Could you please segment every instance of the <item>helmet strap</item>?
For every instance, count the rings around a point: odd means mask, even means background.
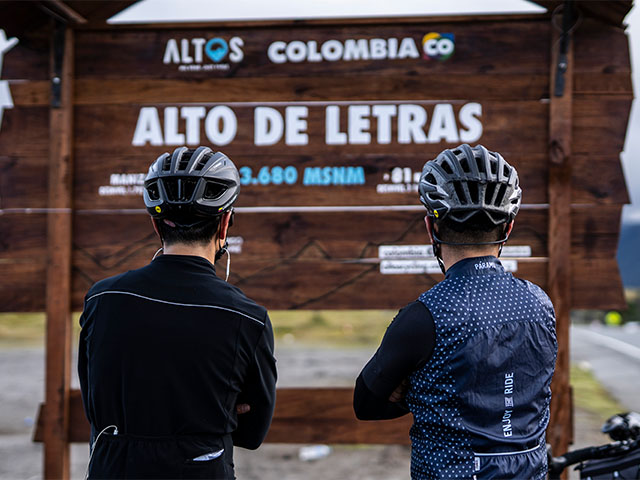
[[[433,252],[437,260],[439,267],[443,274],[446,274],[446,270],[444,262],[441,255],[441,240],[437,236],[435,232],[435,223],[433,217],[430,215],[427,216],[429,222],[432,242]]]
[[[446,274],[446,270],[444,262],[441,256],[441,243],[434,239],[432,243],[433,247],[434,256],[436,257],[438,264],[443,274]]]
[[[228,240],[225,236],[224,244],[221,247],[215,254],[215,262],[219,261],[226,252],[227,257],[226,274],[225,281],[227,281],[229,277],[230,271],[230,254],[228,250]],[[220,231],[222,226],[222,222],[220,222],[218,233],[218,237],[219,239]],[[231,218],[233,218],[233,209],[231,212]]]

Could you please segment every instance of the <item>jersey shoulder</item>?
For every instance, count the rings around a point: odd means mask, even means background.
[[[85,297],[85,301],[86,300],[98,294],[120,287],[123,282],[123,280],[129,276],[130,271],[113,276],[103,279],[97,282],[90,288]]]
[[[515,279],[529,292],[544,308],[554,312],[554,309],[551,300],[543,289],[537,285],[527,280],[521,279]]]
[[[223,281],[224,288],[227,290],[226,300],[230,302],[233,307],[265,322],[268,318],[267,309],[250,298],[238,287]]]

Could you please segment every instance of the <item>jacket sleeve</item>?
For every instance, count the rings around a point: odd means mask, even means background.
[[[360,373],[355,385],[353,407],[357,418],[361,420],[375,420],[396,418],[409,412],[404,402],[392,402],[388,399],[396,389],[413,372],[425,365],[431,356],[435,343],[435,329],[432,316],[424,304],[416,300],[401,310],[387,329],[379,348]]]
[[[241,393],[238,397],[237,403],[246,403],[250,405],[250,412],[238,415],[238,426],[232,435],[234,445],[249,449],[257,449],[265,438],[270,426],[275,406],[277,373],[276,368],[276,360],[273,354],[274,350],[274,343],[272,326],[267,314],[264,328],[255,350],[253,361],[250,367]]]
[[[89,309],[85,300],[84,309],[79,321],[81,327],[79,339],[77,366],[78,373],[83,405],[86,417],[91,424],[92,420],[90,413],[89,394],[88,361],[88,341],[90,334],[91,326]]]

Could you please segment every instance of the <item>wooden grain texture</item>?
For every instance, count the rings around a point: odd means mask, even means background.
[[[346,264],[329,262],[321,258],[322,253],[314,248],[303,252],[308,258],[295,261],[274,260],[247,263],[240,260],[237,255],[233,256],[230,282],[240,287],[248,295],[271,309],[303,308],[308,309],[395,309],[415,299],[421,293],[443,278],[439,275],[380,275],[377,263]],[[574,259],[571,268],[576,280],[572,287],[572,308],[595,309],[623,309],[625,304],[618,266],[615,258],[595,258],[590,260]],[[0,264],[1,278],[11,278],[11,288],[0,282],[0,303],[4,311],[43,311],[45,307],[43,296],[45,292],[45,264],[40,261],[26,261]],[[141,267],[147,263],[157,248],[157,244],[151,237],[140,251],[122,253],[127,262],[119,262],[117,257],[103,252],[99,260],[81,251],[74,252],[73,306],[74,312],[82,309],[84,295],[94,282],[107,276],[121,273],[128,268]],[[529,279],[542,286],[546,287],[546,260],[530,263],[520,262],[516,276]]]
[[[268,27],[253,29],[240,28],[194,29],[179,29],[147,31],[143,29],[120,29],[116,32],[78,32],[78,78],[154,77],[167,78],[185,76],[175,64],[162,64],[168,39],[223,38],[228,41],[233,36],[242,38],[244,42],[242,62],[228,64],[230,69],[194,72],[188,72],[191,78],[279,76],[315,76],[318,72],[354,76],[387,75],[397,73],[415,75],[431,73],[489,73],[497,71],[505,74],[522,73],[547,75],[549,26],[545,20],[501,22],[485,22],[477,20],[466,24],[440,23],[398,25],[393,23],[368,27],[363,25],[332,27],[310,27],[291,25],[285,29]],[[385,60],[370,60],[306,62],[280,64],[271,62],[267,55],[268,46],[275,41],[316,41],[319,47],[324,41],[332,39],[343,41],[348,39],[397,38],[412,37],[420,50],[423,36],[430,32],[450,32],[455,34],[456,51],[445,63],[421,58]],[[204,64],[213,64],[205,55]],[[117,70],[110,67],[114,64],[121,66]],[[517,55],[518,62],[511,61]]]
[[[370,128],[371,144],[326,145],[326,107],[332,105],[299,104],[308,108],[307,125],[308,145],[286,145],[284,138],[273,145],[256,146],[254,135],[254,114],[256,106],[268,106],[284,113],[284,107],[265,104],[248,105],[228,103],[224,105],[232,110],[237,120],[237,132],[229,144],[213,146],[228,151],[230,155],[253,152],[268,155],[312,154],[317,155],[330,153],[349,154],[367,153],[397,154],[400,147],[404,154],[437,153],[448,146],[461,141],[465,128],[459,117],[459,112],[463,105],[473,102],[473,99],[440,102],[453,105],[459,138],[451,143],[418,143],[413,137],[411,143],[403,144],[398,143],[397,117],[392,119],[390,141],[387,145],[378,142],[376,120],[372,114]],[[509,154],[546,154],[548,119],[548,105],[539,101],[488,101],[479,102],[482,108],[481,121],[483,128],[479,141]],[[107,105],[98,107],[77,107],[76,148],[81,151],[91,150],[94,155],[109,154],[123,155],[137,152],[150,154],[159,150],[148,142],[140,147],[132,144],[142,105]],[[609,97],[584,97],[574,102],[574,121],[573,151],[577,154],[619,154],[624,143],[630,104],[629,98]],[[433,102],[421,100],[394,103],[395,105],[410,104],[423,106],[427,114],[424,130],[427,135],[434,108]],[[340,108],[340,132],[346,132],[348,105]],[[211,143],[215,140],[207,137],[204,120],[200,125],[198,142]],[[161,128],[165,130],[164,119],[165,111],[160,98],[156,102]],[[207,114],[214,106],[206,103],[216,101],[214,97],[202,99],[198,105],[204,106]],[[179,119],[177,134],[186,132],[184,120]],[[168,107],[181,107],[173,104]],[[171,149],[170,143],[165,149]]]
[[[70,475],[70,451],[67,437],[69,421],[69,394],[71,374],[71,345],[72,221],[73,119],[73,30],[57,22],[52,37],[52,78],[58,75],[61,81],[59,106],[50,108],[49,163],[49,206],[58,210],[49,212],[47,217],[46,326],[45,414],[44,435],[44,477],[54,479],[68,479]],[[58,72],[56,67],[56,49],[63,50]]]
[[[295,184],[267,185],[244,185],[237,206],[346,205],[417,205],[417,193],[414,185],[402,192],[377,193],[377,185],[394,183],[390,178],[385,180],[385,175],[391,177],[394,167],[408,168],[415,174],[421,171],[426,158],[434,158],[436,153],[422,155],[382,155],[378,154],[350,155],[329,155],[321,157],[302,155],[230,155],[239,168],[246,166],[252,168],[252,177],[256,179],[262,167],[268,168],[294,166],[298,171],[298,180]],[[133,209],[142,208],[140,194],[103,196],[99,194],[101,186],[110,186],[112,174],[143,174],[147,171],[149,157],[155,158],[156,153],[148,156],[139,155],[110,158],[99,156],[92,157],[93,161],[77,166],[75,174],[76,207],[80,209]],[[573,174],[572,202],[590,204],[620,204],[628,201],[623,172],[617,155],[605,156],[576,156],[576,168]],[[543,155],[522,156],[505,154],[509,160],[518,170],[524,192],[524,202],[530,204],[542,204],[548,201],[546,185],[547,167]],[[361,166],[364,170],[364,185],[304,185],[306,169],[327,166]],[[41,205],[37,200],[38,190],[31,189],[27,195],[21,195],[22,202],[16,198],[11,204]],[[18,188],[8,184],[9,189]]]
[[[312,244],[316,245],[326,258],[344,260],[378,257],[378,245],[396,244],[415,245],[428,243],[421,211],[373,212],[285,212],[266,215],[262,213],[247,213],[241,208],[236,212],[235,223],[230,232],[231,236],[243,238],[242,253],[234,255],[234,260],[248,261],[269,258],[291,258]],[[109,265],[117,263],[123,268],[128,268],[126,257],[141,248],[147,254],[156,246],[157,241],[146,213],[130,214],[84,212],[74,217],[74,249],[78,252],[82,251]],[[573,259],[608,258],[615,256],[622,205],[594,207],[590,206],[575,206],[571,212],[572,242]],[[0,229],[3,233],[0,243],[0,260],[4,263],[36,262],[45,257],[41,254],[46,247],[46,214],[42,213],[0,215]],[[523,209],[518,216],[515,228],[509,241],[509,245],[530,245],[533,257],[545,257],[547,253],[546,225],[548,214],[545,208]]]
[[[330,75],[320,72],[316,77],[257,77],[205,78],[191,79],[187,77],[164,79],[151,78],[79,79],[76,105],[130,104],[159,102],[163,98],[163,103],[244,102],[349,101],[356,99],[369,100],[390,100],[405,101],[409,99],[430,100],[468,99],[481,100],[538,100],[546,95],[548,80],[547,75],[501,74],[450,74],[445,76],[432,73],[423,75],[391,74],[382,76],[372,75],[355,82],[352,77]],[[631,91],[624,92],[625,83],[630,77],[626,74],[611,76],[590,74],[582,76],[582,82],[589,86],[585,93],[593,91],[610,91],[609,77],[613,77],[620,94],[632,95]]]
[[[30,156],[44,157],[43,165],[48,157],[49,139],[49,109],[43,106],[31,107],[16,106],[11,109],[6,109],[3,113],[2,129],[0,135],[0,156],[16,156],[20,158]]]
[[[49,79],[49,28],[36,28],[19,31],[13,29],[16,26],[5,23],[4,14],[0,18],[0,28],[5,30],[7,37],[18,37],[19,43],[5,53],[1,72],[3,80],[44,81]],[[0,6],[4,10],[7,6]],[[33,7],[25,7],[33,10]],[[28,4],[26,1],[21,3]]]
[[[543,99],[547,97],[548,77],[543,75],[505,75],[496,73],[491,75],[484,74],[474,75],[463,74],[443,76],[431,75],[370,77],[366,82],[356,83],[338,77],[286,78],[260,78],[182,79],[89,79],[79,80],[75,101],[75,105],[90,105],[136,103],[152,95],[174,103],[199,102],[204,98],[210,98],[212,89],[216,91],[216,102],[237,102],[246,101],[248,91],[252,92],[253,101],[271,102],[313,101],[348,101],[358,97],[370,100],[405,100],[411,96],[421,99],[425,98],[425,91],[430,100],[457,98],[469,98],[472,93],[474,100],[514,100]],[[630,72],[595,73],[574,74],[575,96],[604,95],[632,99],[633,93]],[[50,89],[47,81],[33,81],[9,80],[14,104],[18,106],[43,106],[49,103]]]
[[[277,390],[276,407],[272,424],[265,442],[270,443],[286,443],[315,444],[319,443],[338,444],[409,444],[409,429],[413,420],[409,414],[396,420],[362,422],[356,419],[352,407],[353,392],[352,388],[282,388]],[[88,442],[90,434],[89,424],[85,416],[79,390],[72,390],[70,397],[70,418],[68,438],[70,442]],[[40,406],[33,438],[34,442],[41,442],[43,429],[42,414],[44,405]]]
[[[384,281],[394,282],[397,276],[382,276],[377,273],[378,245],[418,245],[427,243],[421,212],[282,213],[278,214],[247,213],[239,209],[230,235],[243,238],[242,253],[232,255],[232,283],[242,280],[250,287],[252,295],[258,294],[267,299],[278,289],[278,282],[284,279],[291,296],[301,299],[320,283],[327,289],[343,281],[342,268],[360,273],[369,266],[375,266],[366,278],[385,277],[375,281],[376,288],[384,289]],[[93,214],[86,212],[74,217],[74,308],[81,308],[84,294],[91,284],[102,278],[145,265],[159,245],[146,214]],[[41,278],[46,241],[44,237],[44,214],[5,214],[0,217],[0,229],[6,233],[4,241],[0,243],[0,263],[6,272],[14,272],[22,282],[4,283],[0,292],[0,305],[9,310],[40,309],[44,283]],[[611,205],[595,209],[589,206],[575,206],[571,214],[573,262],[591,260],[608,262],[615,257],[618,234],[621,205]],[[530,245],[534,257],[546,258],[546,233],[547,211],[543,208],[521,210],[509,245]],[[596,305],[609,306],[620,303],[621,294],[611,294],[620,284],[617,267],[598,277],[592,267],[587,279],[597,277],[602,280],[595,283],[584,282],[579,290],[577,303],[585,308]],[[326,281],[300,276],[298,271],[307,269],[310,261],[314,262],[314,268],[322,264],[329,264]],[[273,278],[252,279],[260,268],[271,268],[275,266],[286,271]],[[358,297],[350,303],[355,307],[369,302]],[[379,308],[394,308],[393,297],[388,297],[386,306]],[[285,298],[277,308],[292,308]],[[268,290],[265,294],[255,293],[260,287]],[[24,263],[40,265],[29,267],[25,274]],[[423,282],[420,276],[411,276],[415,282]],[[401,285],[411,285],[406,279],[400,279]],[[420,285],[427,289],[432,282]],[[341,308],[347,308],[344,297]],[[606,287],[606,295],[599,291]],[[355,261],[363,264],[348,265]]]
[[[572,307],[573,283],[578,276],[572,269],[571,256],[571,222],[567,221],[571,215],[571,191],[573,132],[574,123],[573,76],[574,61],[573,56],[574,47],[571,35],[567,33],[568,49],[566,56],[567,69],[564,73],[558,65],[561,57],[559,33],[554,32],[551,64],[549,136],[549,176],[548,185],[549,199],[547,291],[555,309],[558,350],[552,388],[551,416],[547,436],[554,452],[565,452],[573,441],[572,422],[570,418],[573,402],[570,394],[569,361],[570,344],[569,339],[570,312]],[[556,87],[560,75],[564,76],[564,87],[559,93]]]
[[[396,167],[409,168],[415,172],[421,171],[424,161],[438,152],[421,155],[382,155],[378,154],[313,156],[305,155],[230,155],[238,167],[251,166],[255,177],[261,167],[294,166],[298,169],[299,179],[295,185],[244,185],[238,206],[313,205],[380,205],[417,204],[416,192],[377,194],[376,185],[385,182],[383,177]],[[75,206],[79,209],[142,209],[142,201],[138,195],[124,196],[99,196],[99,187],[111,184],[111,174],[145,174],[151,160],[165,149],[161,148],[154,153],[117,156],[90,155],[88,151],[76,151],[76,156],[92,159],[75,165],[74,178]],[[575,155],[572,183],[572,204],[616,204],[627,203],[629,199],[618,154],[605,156]],[[45,151],[43,156],[0,155],[0,209],[19,208],[47,208],[46,180],[48,168]],[[522,156],[505,154],[506,158],[518,169],[524,191],[524,202],[532,204],[548,203],[546,186],[547,168],[543,155]],[[363,165],[365,176],[365,185],[337,186],[302,186],[306,167]]]

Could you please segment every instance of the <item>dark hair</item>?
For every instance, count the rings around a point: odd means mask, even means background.
[[[164,219],[157,219],[157,223],[164,245],[170,245],[179,243],[207,245],[213,239],[218,229],[221,216],[217,216],[210,219],[206,219],[189,227],[178,225],[173,227],[165,223]],[[179,223],[188,224],[197,221],[186,222],[183,220]]]
[[[491,242],[503,239],[507,224],[495,225],[482,212],[478,212],[466,221],[462,223],[447,218],[436,222],[437,228],[437,235],[442,241],[454,243],[473,244]],[[452,245],[452,247],[464,249],[469,247],[473,248],[473,245],[462,245],[458,246]]]

